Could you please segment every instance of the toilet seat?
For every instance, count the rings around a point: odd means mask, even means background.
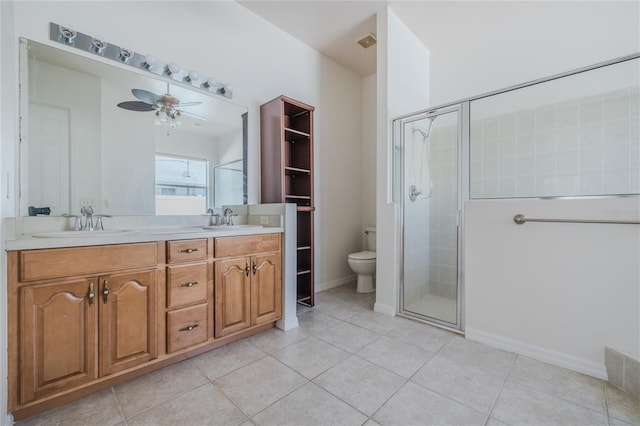
[[[357,252],[349,254],[347,258],[354,260],[375,260],[376,258],[376,252],[370,251],[360,251],[362,252]]]

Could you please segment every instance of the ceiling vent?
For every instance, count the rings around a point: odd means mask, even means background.
[[[370,47],[376,44],[377,40],[374,34],[371,33],[358,40],[357,39],[357,43],[365,49]]]

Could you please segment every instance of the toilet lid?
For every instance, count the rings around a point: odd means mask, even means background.
[[[363,252],[350,253],[348,257],[352,259],[361,260],[369,260],[376,259],[376,252],[370,251],[361,251]]]

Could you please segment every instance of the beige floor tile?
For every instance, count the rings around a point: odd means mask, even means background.
[[[287,347],[271,355],[310,380],[349,356],[349,353],[320,340],[310,337]]]
[[[513,382],[506,382],[497,400],[490,416],[508,424],[569,425],[607,425],[607,419],[604,414],[588,409],[563,399],[534,390]]]
[[[460,336],[454,336],[437,354],[460,363],[476,367],[492,374],[498,374],[504,377],[512,366],[515,355],[511,353],[480,343],[468,340]]]
[[[366,311],[349,318],[347,321],[353,324],[377,333],[384,334],[392,330],[397,327],[399,327],[408,322],[409,320],[399,317],[382,314],[371,311]]]
[[[412,377],[412,381],[485,414],[489,412],[491,406],[502,386],[504,379],[501,375],[490,374],[476,367],[458,363],[442,356],[436,355]]]
[[[232,426],[245,422],[247,418],[219,391],[210,382],[195,389],[175,397],[157,407],[144,411],[128,419],[129,426],[162,425],[211,425]]]
[[[405,379],[381,368],[369,362],[354,356],[338,364],[316,378],[314,382],[365,414],[371,415],[394,393],[405,383]]]
[[[610,385],[605,385],[605,395],[610,419],[613,425],[614,420],[628,423],[634,425],[640,425],[640,401],[634,398],[628,393],[618,389]]]
[[[308,383],[281,399],[252,418],[253,422],[258,425],[288,425],[292,426],[335,425],[345,426],[352,425],[362,425],[368,418],[361,413],[313,383]]]
[[[251,417],[293,390],[307,382],[305,378],[273,358],[269,356],[256,361],[214,381],[214,385],[236,404],[247,416]]]
[[[507,426],[506,424],[494,418],[489,418],[485,424],[485,426]]]
[[[352,353],[357,351],[382,336],[381,335],[346,322],[342,322],[334,326],[317,334],[316,337],[326,342]]]
[[[129,417],[139,412],[159,405],[173,397],[200,386],[208,381],[191,361],[187,360],[129,381],[115,387],[115,393],[125,416]]]
[[[265,356],[266,355],[262,350],[255,346],[250,344],[244,340],[241,340],[200,355],[192,359],[196,366],[205,373],[210,380],[214,380],[239,368]]]
[[[419,348],[390,338],[386,336],[382,337],[368,345],[355,354],[362,358],[388,370],[402,377],[409,378],[419,370],[434,354],[423,350]]]
[[[390,425],[463,425],[467,426],[478,425],[484,425],[485,415],[409,381],[379,410],[374,414],[373,419],[381,425],[385,426]]]
[[[115,397],[111,388],[105,390],[76,401],[45,412],[15,423],[20,426],[53,425],[67,425],[71,426],[98,425],[112,426],[124,421],[122,417]]]
[[[416,346],[428,352],[434,353],[441,349],[454,335],[453,333],[425,324],[414,321],[409,321],[400,325],[387,333],[387,336],[399,341]]]
[[[531,388],[563,398],[587,408],[604,413],[605,409],[603,390],[604,382],[598,379],[563,368],[555,366],[522,356],[518,356],[508,376],[508,380],[516,382]]]
[[[339,298],[330,295],[319,297],[314,309],[319,311],[327,315],[343,320],[350,318],[360,313],[368,311],[368,308],[358,303],[350,303]],[[322,296],[322,293],[318,294]]]
[[[265,353],[270,354],[306,338],[310,336],[305,331],[298,327],[285,332],[276,328],[272,328],[250,337],[243,340],[253,345],[260,349]]]
[[[318,333],[339,323],[340,320],[322,313],[316,310],[312,310],[298,316],[299,327],[305,332],[311,335]]]
[[[381,426],[381,425],[372,419],[371,418],[362,426]]]

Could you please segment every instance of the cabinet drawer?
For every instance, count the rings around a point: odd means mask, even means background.
[[[257,253],[280,251],[280,234],[265,234],[263,235],[258,235],[231,237],[216,238],[214,244],[215,257],[219,258],[241,256],[245,256]]]
[[[157,243],[138,243],[131,244],[65,248],[21,251],[19,256],[20,264],[20,281],[25,281],[93,274],[104,274],[115,271],[138,268],[153,267],[157,266]]]
[[[192,240],[168,241],[167,244],[167,258],[168,263],[187,262],[192,261],[203,260],[207,258],[207,239],[194,239]]]
[[[168,272],[167,277],[167,308],[173,308],[206,301],[207,293],[207,263],[201,263],[194,265],[186,265],[170,266],[167,268]]]
[[[186,348],[193,345],[205,342],[207,339],[207,304],[204,304],[176,310],[167,313],[167,352],[170,353]]]

